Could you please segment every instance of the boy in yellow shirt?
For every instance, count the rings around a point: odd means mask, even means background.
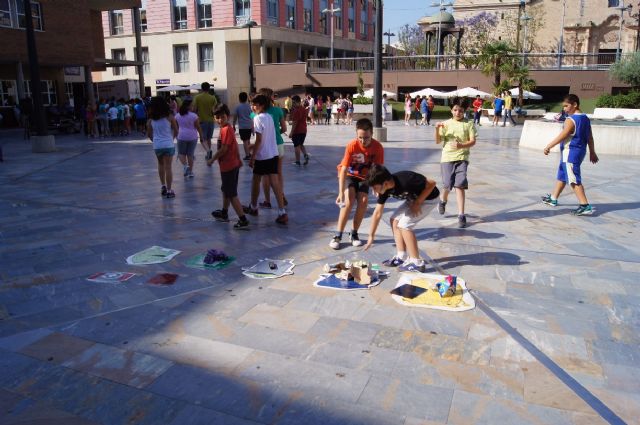
[[[463,228],[467,226],[465,211],[465,192],[468,188],[467,171],[469,160],[470,148],[475,145],[477,132],[473,124],[464,118],[465,105],[462,105],[462,98],[455,98],[451,105],[452,119],[437,124],[435,134],[436,144],[443,144],[441,163],[441,169],[443,184],[438,210],[442,216],[445,212],[449,192],[455,187],[458,210],[458,227]]]

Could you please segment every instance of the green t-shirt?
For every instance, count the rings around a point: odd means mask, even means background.
[[[214,122],[213,111],[217,104],[217,99],[213,95],[203,92],[195,96],[194,101],[194,110],[197,112],[200,122]]]
[[[463,143],[467,142],[472,138],[477,138],[477,131],[472,122],[465,120],[457,121],[453,119],[450,119],[444,122],[444,127],[440,127],[440,136],[443,144],[441,162],[469,161],[470,148],[460,149],[455,149],[456,137]]]
[[[273,120],[276,133],[276,137],[277,145],[285,144],[281,134],[281,126],[280,124],[282,119],[284,119],[284,113],[281,107],[275,106],[270,106],[266,112],[271,116]]]

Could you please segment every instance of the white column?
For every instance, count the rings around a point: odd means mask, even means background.
[[[267,51],[266,44],[264,40],[260,40],[260,63],[262,64],[266,64],[267,62]]]

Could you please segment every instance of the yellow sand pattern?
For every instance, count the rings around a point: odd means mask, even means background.
[[[452,296],[441,297],[438,291],[434,287],[440,281],[436,279],[419,278],[411,280],[411,285],[427,289],[425,293],[419,295],[412,299],[402,298],[403,302],[410,304],[453,307],[454,308],[468,305],[463,300],[463,290],[461,286],[457,286],[456,293]]]

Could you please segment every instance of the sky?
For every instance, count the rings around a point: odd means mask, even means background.
[[[384,3],[383,27],[385,32],[389,30],[397,35],[401,27],[407,24],[416,24],[418,20],[424,16],[436,14],[439,7],[432,7],[431,4],[438,2],[435,0],[386,0]],[[397,37],[391,37],[391,43],[397,42]],[[387,37],[385,36],[383,42],[387,43]]]

